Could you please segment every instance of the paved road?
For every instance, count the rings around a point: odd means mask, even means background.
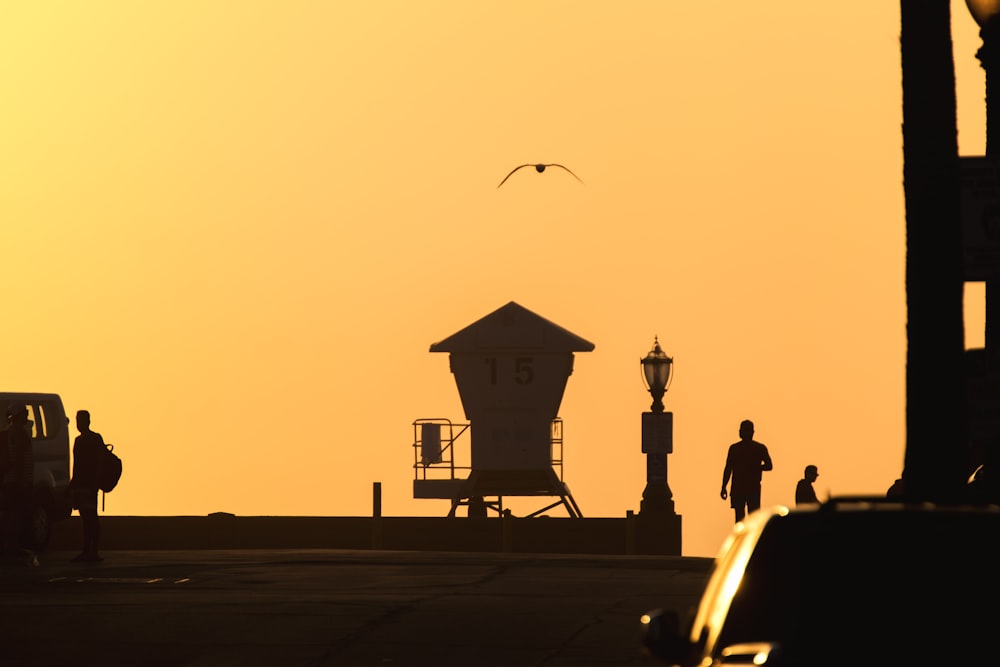
[[[710,564],[708,559],[661,556],[584,556],[321,550],[246,550],[238,551],[108,551],[102,564],[70,564],[71,551],[44,554],[38,567],[7,564],[0,567],[0,665],[205,666],[412,666],[476,666],[655,665],[638,649],[638,615],[658,605],[683,611],[694,603]]]

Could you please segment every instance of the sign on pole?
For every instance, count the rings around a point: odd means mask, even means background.
[[[961,206],[964,280],[969,281],[984,281],[1000,277],[1000,162],[984,157],[960,157]]]
[[[1000,441],[1000,357],[984,349],[973,349],[965,351],[968,410],[968,438],[974,446],[993,446]]]
[[[641,440],[641,452],[649,454],[667,454],[672,452],[673,416],[672,412],[655,413],[651,412],[643,412],[642,417]]]

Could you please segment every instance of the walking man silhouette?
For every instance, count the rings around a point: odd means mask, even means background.
[[[722,480],[721,498],[725,500],[729,498],[731,506],[735,512],[735,519],[737,523],[743,520],[747,513],[760,509],[762,472],[773,470],[773,465],[767,447],[763,444],[754,440],[754,423],[748,419],[740,423],[740,440],[729,447]],[[731,478],[732,482],[727,496],[727,486]]]

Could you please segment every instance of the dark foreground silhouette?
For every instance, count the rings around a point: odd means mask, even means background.
[[[1000,508],[900,503],[883,498],[836,498],[820,504],[791,510],[767,509],[749,515],[717,561],[696,613],[685,617],[667,613],[647,616],[645,642],[649,650],[674,664],[689,666],[700,664],[729,664],[811,665],[991,664],[996,660],[993,636],[1000,618],[1000,611],[994,603],[1000,593],[1000,573],[995,564],[995,540],[1000,528]]]

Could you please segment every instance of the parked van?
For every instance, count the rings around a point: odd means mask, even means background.
[[[70,516],[72,511],[69,487],[71,470],[70,455],[69,421],[60,398],[57,394],[37,393],[0,392],[0,415],[6,415],[8,406],[13,403],[21,403],[27,407],[29,423],[31,430],[34,465],[34,489],[31,519],[27,541],[34,550],[42,550],[47,546],[54,523]]]

